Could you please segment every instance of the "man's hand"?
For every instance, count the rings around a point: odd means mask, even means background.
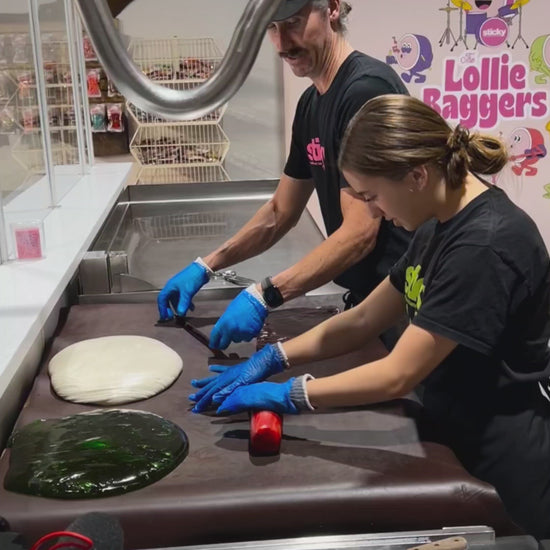
[[[210,336],[210,347],[213,349],[225,349],[232,342],[249,341],[259,333],[264,323],[268,313],[267,307],[256,298],[252,294],[247,288],[239,293],[235,299],[231,302],[226,310],[214,326]]]
[[[227,367],[220,365],[213,365],[208,369],[212,372],[219,373],[218,375],[197,380],[192,380],[191,384],[200,390],[188,397],[196,402],[192,412],[202,412],[208,408],[212,402],[220,403],[233,391],[238,387],[262,381],[276,373],[282,372],[286,364],[275,346],[268,344],[246,361],[238,365]]]
[[[161,320],[169,320],[173,318],[173,314],[170,303],[178,316],[184,316],[188,309],[194,310],[194,306],[191,301],[194,296],[209,279],[207,269],[196,261],[188,266],[169,280],[159,294],[157,300],[158,309]]]
[[[299,414],[299,411],[291,399],[290,392],[295,378],[292,378],[283,383],[263,382],[246,386],[239,387],[224,400],[216,412],[219,414],[235,414],[242,411],[255,410],[270,410],[282,414]]]

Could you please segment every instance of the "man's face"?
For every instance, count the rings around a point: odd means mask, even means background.
[[[313,78],[322,72],[324,60],[329,49],[334,32],[331,28],[330,21],[327,12],[313,9],[310,3],[292,17],[282,21],[272,23],[268,25],[268,34],[279,55],[290,67],[296,76]]]

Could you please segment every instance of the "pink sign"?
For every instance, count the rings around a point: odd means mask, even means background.
[[[43,258],[40,233],[39,227],[24,227],[22,228],[18,228],[14,231],[17,259],[34,259]]]

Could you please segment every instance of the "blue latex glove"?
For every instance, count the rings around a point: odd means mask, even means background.
[[[170,303],[178,316],[184,316],[188,309],[194,310],[194,306],[191,301],[194,296],[209,279],[206,268],[196,262],[193,262],[183,270],[170,278],[159,294],[157,300],[158,309],[161,320],[169,320],[173,318],[173,314]]]
[[[283,371],[285,367],[284,361],[280,356],[275,346],[268,344],[246,361],[240,364],[233,366],[212,365],[209,370],[219,375],[191,381],[191,384],[200,390],[188,397],[197,403],[192,410],[197,413],[202,412],[208,408],[212,402],[220,403],[237,387],[262,381],[272,375]]]
[[[232,342],[249,341],[259,333],[263,325],[268,313],[267,308],[259,301],[246,289],[239,293],[235,299],[231,302],[226,310],[212,329],[209,346],[213,349],[225,349]]]
[[[282,414],[299,414],[299,411],[290,398],[290,392],[294,378],[292,378],[283,383],[263,382],[246,386],[239,387],[225,399],[216,412],[219,413],[234,414],[240,412],[254,409],[259,410],[270,410]]]

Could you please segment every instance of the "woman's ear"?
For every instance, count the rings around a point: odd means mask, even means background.
[[[329,17],[331,24],[333,24],[337,22],[339,17],[340,11],[340,0],[329,0]]]
[[[426,165],[421,165],[413,168],[409,173],[409,187],[411,190],[418,191],[423,190],[426,186],[428,182],[428,170]]]

